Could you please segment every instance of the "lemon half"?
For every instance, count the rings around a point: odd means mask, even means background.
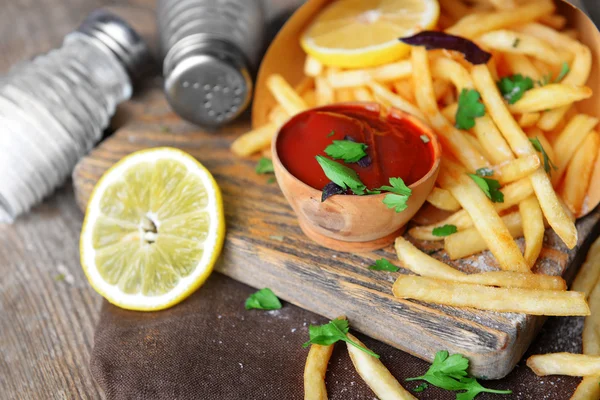
[[[440,11],[438,0],[338,0],[324,8],[302,36],[301,45],[306,52],[326,65],[347,68],[361,68],[384,64],[403,58],[409,51],[409,46],[399,42],[398,38],[410,36],[424,30],[433,28],[437,23]]]
[[[122,159],[105,173],[94,189],[87,208],[80,239],[81,264],[93,288],[110,302],[125,309],[150,311],[167,308],[180,302],[196,290],[209,276],[222,248],[225,232],[224,214],[221,193],[211,173],[191,156],[179,150],[170,148],[155,148],[134,153]]]

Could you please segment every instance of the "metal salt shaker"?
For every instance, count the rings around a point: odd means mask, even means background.
[[[2,129],[0,136],[0,222],[11,222],[19,215],[27,211],[62,184],[71,173],[78,160],[86,154],[101,137],[119,103],[129,99],[132,93],[132,81],[141,75],[151,63],[149,51],[141,38],[127,23],[107,11],[99,10],[92,13],[78,29],[66,36],[61,47],[39,56],[28,62],[23,62],[13,67],[6,76],[0,78],[0,125]]]
[[[265,22],[261,0],[158,0],[157,20],[160,37],[161,52],[164,58],[163,70],[166,97],[174,111],[183,118],[198,125],[209,126],[217,126],[233,120],[247,108],[252,95],[252,76],[258,66],[264,43],[265,31]]]

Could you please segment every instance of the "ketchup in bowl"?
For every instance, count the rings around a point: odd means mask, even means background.
[[[341,160],[335,160],[356,171],[368,189],[374,189],[389,184],[389,179],[401,177],[406,185],[410,185],[418,181],[431,170],[434,160],[433,147],[428,136],[423,134],[423,129],[412,119],[397,117],[393,113],[386,117],[381,116],[378,108],[367,108],[362,104],[342,104],[323,108],[299,114],[283,127],[277,139],[277,152],[284,167],[294,176],[315,189],[322,190],[329,181],[315,157],[321,155],[330,158],[325,153],[325,148],[336,140],[349,140],[367,145],[366,153],[369,159],[359,163],[346,163]]]

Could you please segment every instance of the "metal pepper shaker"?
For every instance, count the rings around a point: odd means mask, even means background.
[[[0,77],[0,125],[3,131],[0,137],[0,222],[10,222],[50,194],[69,176],[78,160],[86,154],[100,138],[118,104],[129,99],[132,93],[132,81],[149,66],[150,54],[144,42],[130,26],[115,15],[102,10],[92,13],[77,30],[67,35],[61,47],[14,66],[6,76]]]
[[[167,99],[174,111],[183,118],[198,125],[217,126],[233,120],[247,108],[252,94],[252,76],[258,66],[264,43],[265,31],[265,22],[261,0],[158,0],[157,19],[163,63],[164,87]]]

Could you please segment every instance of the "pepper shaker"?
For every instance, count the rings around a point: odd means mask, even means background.
[[[265,23],[261,0],[158,0],[157,21],[160,38],[161,53],[164,58],[163,71],[166,97],[173,110],[184,119],[202,126],[217,126],[233,120],[247,108],[252,95],[252,77],[258,66],[264,43],[265,31]]]
[[[69,176],[78,160],[86,154],[101,137],[118,104],[131,98],[133,79],[141,75],[150,63],[150,54],[144,42],[130,26],[118,17],[106,11],[100,10],[92,13],[78,29],[66,36],[61,47],[39,56],[28,62],[23,62],[13,67],[6,76],[0,78],[0,124],[4,134],[0,134],[0,222],[10,222],[50,194]]]

